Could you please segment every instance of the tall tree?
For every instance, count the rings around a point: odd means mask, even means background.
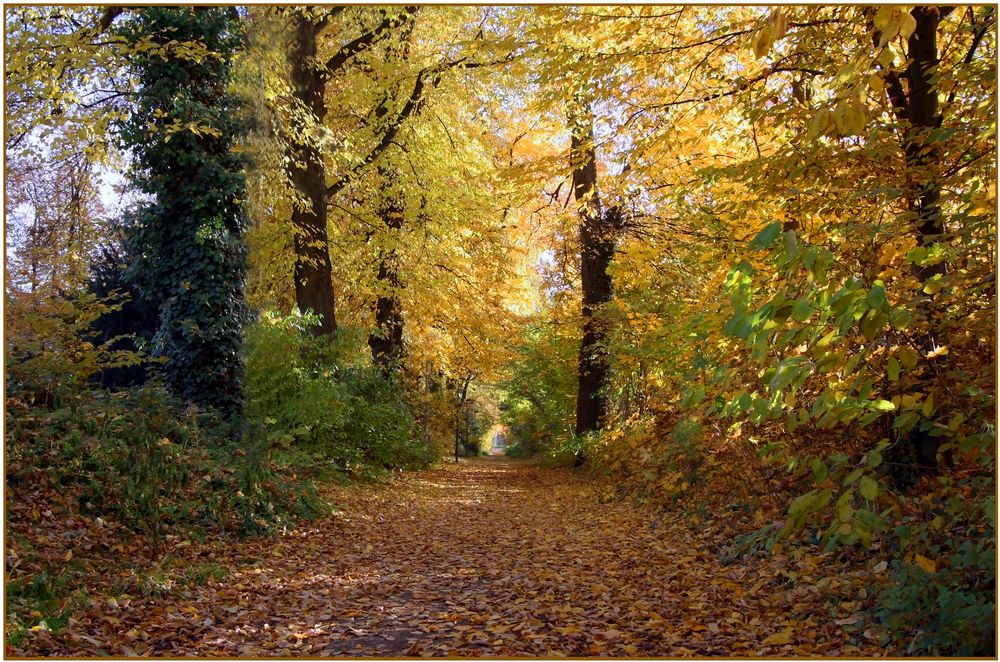
[[[244,127],[237,100],[227,91],[233,55],[242,41],[235,17],[225,8],[148,7],[137,10],[121,31],[130,43],[147,43],[132,59],[139,85],[134,111],[121,130],[121,141],[134,155],[133,185],[152,199],[135,212],[137,258],[131,273],[150,300],[159,302],[160,324],[154,339],[157,351],[168,359],[163,372],[169,389],[196,404],[215,406],[232,416],[242,407],[240,347],[247,314],[244,293],[247,254],[243,236],[247,226],[239,204],[244,194],[244,158],[233,151],[234,143]]]
[[[594,139],[593,112],[589,101],[578,96],[573,100],[569,116],[571,138],[572,184],[579,215],[580,265],[582,296],[583,333],[579,356],[579,384],[576,409],[576,433],[581,434],[602,429],[607,413],[607,388],[610,371],[610,366],[606,343],[608,335],[605,321],[599,314],[600,307],[612,300],[612,281],[608,268],[614,256],[616,226],[620,224],[620,212],[617,208],[603,209],[598,190],[596,149]]]
[[[303,312],[310,310],[320,317],[320,324],[312,329],[318,336],[336,331],[335,305],[328,240],[327,219],[327,187],[325,166],[321,147],[311,127],[321,127],[326,114],[325,84],[330,72],[317,64],[318,37],[330,18],[326,9],[295,8],[292,19],[293,43],[289,52],[290,78],[293,96],[298,105],[292,109],[292,135],[288,141],[287,173],[297,195],[292,208],[292,222],[294,229],[295,266],[293,274],[297,307]]]
[[[398,367],[403,355],[403,343],[404,321],[401,303],[398,292],[401,286],[398,251],[393,247],[379,251],[376,281],[378,290],[375,305],[375,327],[369,337],[368,342],[374,363],[384,375],[388,376]],[[399,241],[398,233],[402,229],[404,220],[404,211],[397,198],[391,193],[387,193],[381,212],[386,229],[397,234],[389,238],[390,242]]]
[[[346,8],[294,8],[291,12],[292,42],[288,57],[293,100],[290,134],[286,137],[288,150],[287,174],[294,190],[292,221],[295,233],[294,244],[295,256],[294,279],[297,307],[303,311],[310,309],[322,319],[313,332],[321,335],[333,332],[337,328],[328,229],[328,197],[337,189],[328,185],[324,151],[325,120],[327,113],[326,95],[328,82],[358,55],[389,34],[416,9],[410,6],[400,11],[378,10],[381,21],[344,44],[325,63],[318,59],[323,33],[333,19],[345,15]]]
[[[404,321],[399,293],[401,287],[399,257],[396,247],[401,238],[401,232],[405,218],[404,198],[398,190],[399,168],[390,160],[383,159],[379,172],[383,185],[378,213],[385,227],[389,247],[379,251],[376,280],[375,327],[368,340],[374,363],[385,376],[391,375],[399,366],[403,356],[403,343]],[[394,38],[386,47],[386,64],[403,63],[409,51],[409,41],[414,25],[413,15],[407,19],[399,36]],[[384,135],[390,128],[382,125],[388,121],[390,103],[397,96],[399,89],[398,83],[387,90],[375,112],[378,133]]]

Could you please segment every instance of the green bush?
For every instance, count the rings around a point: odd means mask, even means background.
[[[67,397],[62,405],[53,410],[11,402],[6,413],[7,486],[40,481],[74,497],[83,514],[114,519],[149,537],[155,556],[166,533],[197,537],[225,531],[243,534],[259,533],[273,526],[287,524],[294,517],[319,513],[320,507],[309,484],[291,476],[265,454],[252,452],[241,442],[232,442],[231,427],[214,414],[180,403],[159,386],[149,386],[140,390],[119,392],[83,391]]]
[[[502,386],[501,422],[505,424],[526,455],[541,453],[545,455],[559,455],[564,438],[571,436],[575,421],[575,407],[577,384],[577,356],[580,340],[554,333],[554,329],[543,325],[526,331],[515,368],[510,377]]]
[[[992,592],[970,590],[956,572],[949,572],[943,578],[927,572],[917,565],[897,560],[893,565],[890,588],[881,594],[877,614],[880,619],[901,641],[906,655],[947,656],[995,656],[996,627],[995,606]]]
[[[587,435],[577,436],[573,435],[564,437],[545,447],[543,451],[542,461],[545,466],[556,468],[563,467],[571,467],[577,464],[580,458],[589,455],[586,450],[594,435]]]
[[[908,521],[894,528],[893,535],[903,558],[894,559],[888,585],[880,592],[876,613],[906,655],[945,656],[995,656],[996,628],[995,584],[996,578],[996,504],[994,496],[975,501],[962,498],[964,494],[995,494],[995,480],[991,477],[976,477],[966,479],[953,486],[948,478],[941,479],[953,493],[932,501],[929,505],[937,516]]]
[[[517,442],[506,447],[505,452],[506,457],[514,459],[529,457],[533,454],[531,449],[523,443]]]
[[[418,441],[414,427],[414,418],[410,405],[404,400],[402,391],[396,382],[384,379],[375,369],[356,369],[343,370],[341,380],[350,395],[351,413],[341,433],[345,442],[353,442],[361,452],[363,461],[376,467],[395,468],[407,468],[425,465],[431,460],[431,453]]]
[[[372,469],[404,467],[427,464],[431,454],[415,440],[412,411],[399,386],[369,366],[348,366],[348,339],[340,335],[313,337],[308,330],[319,321],[315,316],[294,314],[285,317],[268,312],[248,330],[245,348],[247,410],[248,428],[255,437],[263,439],[265,447],[310,454],[333,471],[351,474],[365,473]]]
[[[685,481],[692,485],[698,483],[700,479],[698,472],[704,462],[706,451],[703,440],[703,425],[698,421],[691,418],[680,418],[668,434],[673,442],[672,455],[678,456],[669,458],[678,464],[677,468],[683,471]]]

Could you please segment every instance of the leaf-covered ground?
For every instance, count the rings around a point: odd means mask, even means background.
[[[852,571],[804,548],[765,558],[747,558],[725,566],[718,553],[727,541],[721,524],[692,526],[688,520],[621,501],[602,503],[601,490],[569,471],[543,469],[524,461],[485,458],[396,477],[381,486],[361,485],[334,493],[339,511],[287,535],[228,544],[175,544],[182,566],[223,568],[225,576],[210,574],[197,584],[170,585],[92,600],[57,634],[37,627],[7,654],[131,655],[309,656],[344,655],[612,656],[879,655],[875,633],[860,615],[872,577],[862,566]]]

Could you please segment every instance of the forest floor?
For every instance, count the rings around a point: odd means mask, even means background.
[[[395,476],[381,484],[337,488],[326,496],[337,503],[338,511],[281,536],[226,544],[188,543],[176,551],[189,568],[210,562],[226,574],[207,578],[203,585],[172,587],[164,580],[158,590],[94,599],[59,632],[33,631],[8,654],[36,655],[305,656],[375,656],[452,655],[497,656],[873,656],[883,654],[861,610],[870,576],[863,568],[851,569],[806,549],[722,564],[718,551],[727,538],[716,525],[694,526],[678,513],[662,513],[634,503],[604,499],[600,487],[571,471],[544,469],[528,461],[486,457]]]

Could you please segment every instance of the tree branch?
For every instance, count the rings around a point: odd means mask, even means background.
[[[96,36],[108,30],[116,17],[123,13],[125,8],[120,6],[111,6],[106,7],[97,26]]]
[[[749,88],[754,84],[765,80],[775,73],[786,72],[795,72],[808,73],[815,76],[825,75],[822,71],[806,67],[775,66],[767,69],[751,79],[738,80],[732,89],[703,96],[677,100],[654,106],[656,108],[665,108],[694,103],[701,103],[735,95]]]
[[[373,30],[363,34],[345,45],[327,61],[325,75],[329,77],[333,75],[348,62],[350,58],[364,50],[380,39],[390,30],[398,26],[413,15],[419,8],[415,6],[405,6],[404,14],[393,17],[387,17]]]
[[[900,79],[899,75],[891,69],[879,66],[882,71],[882,76],[886,86],[893,112],[899,120],[906,119],[908,100]],[[877,51],[880,47],[882,36],[881,31],[875,27],[873,17],[869,11],[868,16],[868,23],[871,33],[873,45]]]
[[[425,69],[418,73],[412,90],[402,108],[388,125],[381,138],[364,159],[328,187],[327,196],[331,199],[356,177],[361,171],[372,163],[391,145],[408,118],[418,113],[425,101],[425,88],[429,78],[432,87],[436,87],[440,82],[442,74],[447,70],[458,67],[468,69],[490,66],[510,61],[513,57],[512,53],[501,60],[485,62],[468,61],[464,58],[455,61],[445,62]]]
[[[993,23],[994,7],[988,5],[982,22],[978,29],[974,29],[973,38],[968,51],[962,61],[963,65],[969,65],[971,62],[978,47],[992,23]],[[956,91],[953,89],[950,93],[947,102],[949,106],[954,102]]]

